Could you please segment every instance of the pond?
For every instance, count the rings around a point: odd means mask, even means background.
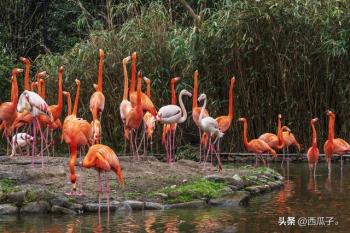
[[[111,215],[108,221],[106,215],[102,214],[100,224],[97,215],[71,216],[56,216],[52,215],[38,216],[12,216],[0,217],[0,232],[7,232],[349,232],[350,222],[350,164],[344,164],[342,176],[339,164],[333,164],[331,180],[327,176],[327,168],[325,163],[319,164],[315,179],[309,176],[307,163],[290,164],[283,167],[276,163],[270,165],[286,177],[285,185],[282,189],[266,194],[252,198],[248,206],[233,208],[218,208],[194,210],[174,210],[137,212]],[[293,218],[296,222],[293,227]]]

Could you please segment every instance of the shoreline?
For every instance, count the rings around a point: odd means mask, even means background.
[[[125,180],[125,189],[124,193],[117,184],[115,173],[109,173],[111,188],[110,211],[162,210],[180,208],[232,207],[247,204],[252,196],[258,195],[270,192],[283,186],[284,177],[272,169],[264,167],[256,168],[250,165],[234,166],[224,166],[222,174],[218,174],[215,167],[203,169],[203,165],[190,160],[180,160],[174,165],[169,167],[168,163],[160,162],[155,157],[147,156],[138,161],[134,161],[129,157],[119,157]],[[45,213],[74,215],[94,212],[98,212],[98,193],[97,172],[92,169],[84,169],[77,167],[78,189],[82,188],[85,195],[80,197],[66,196],[65,192],[69,191],[71,186],[69,178],[68,157],[45,157],[45,166],[42,170],[39,158],[36,164],[37,168],[32,168],[30,158],[18,157],[11,158],[7,156],[0,156],[0,215],[31,214],[40,214]],[[107,211],[105,196],[102,195],[101,212]]]

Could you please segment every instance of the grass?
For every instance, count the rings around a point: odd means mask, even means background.
[[[166,199],[166,203],[172,204],[173,203],[179,203],[191,201],[195,199],[207,198],[207,199],[219,197],[222,192],[226,186],[226,185],[221,183],[217,183],[205,180],[200,180],[192,183],[181,185],[174,188],[166,188],[159,191],[165,193],[169,196]]]

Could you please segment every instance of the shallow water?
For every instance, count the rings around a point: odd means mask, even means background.
[[[286,177],[285,186],[280,190],[252,198],[248,207],[226,208],[218,208],[195,210],[177,210],[137,212],[111,215],[109,221],[104,213],[99,224],[98,215],[70,216],[54,216],[50,215],[40,216],[12,216],[0,217],[0,232],[121,232],[350,232],[350,164],[344,164],[342,177],[339,164],[333,164],[331,180],[327,176],[327,169],[325,164],[319,164],[315,180],[309,177],[307,164],[303,163],[284,165],[283,170],[279,164],[270,165],[275,168]],[[295,217],[295,226],[279,226],[279,220],[283,217]],[[310,222],[298,227],[298,220],[303,217]],[[314,223],[312,217],[315,217],[317,226],[307,226]],[[329,217],[333,217],[333,221],[327,227]],[[322,216],[326,226],[322,226]]]

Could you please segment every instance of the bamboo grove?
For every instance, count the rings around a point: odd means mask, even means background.
[[[65,65],[64,85],[65,89],[72,90],[75,77],[82,81],[81,101],[86,104],[93,90],[92,83],[96,80],[97,68],[98,48],[103,48],[106,53],[104,72],[106,103],[110,103],[105,108],[103,129],[105,142],[121,152],[123,143],[122,125],[119,118],[118,107],[122,98],[123,76],[121,64],[123,58],[134,51],[138,51],[138,61],[145,75],[152,80],[152,98],[157,107],[170,103],[170,78],[181,75],[182,79],[177,88],[177,92],[183,88],[191,90],[193,85],[193,73],[197,68],[200,74],[199,93],[205,91],[209,99],[209,113],[214,116],[226,114],[227,110],[229,81],[232,76],[237,77],[234,93],[234,124],[223,139],[223,151],[228,152],[242,151],[241,128],[236,120],[241,116],[249,118],[250,136],[255,138],[264,132],[276,132],[277,113],[284,115],[284,122],[293,132],[302,144],[302,151],[306,151],[310,136],[309,120],[315,116],[320,117],[321,127],[320,144],[324,143],[327,131],[325,110],[331,108],[337,115],[336,134],[344,138],[349,138],[350,117],[350,64],[349,60],[350,32],[350,2],[345,0],[331,1],[305,0],[270,0],[260,1],[240,0],[202,1],[110,1],[106,0],[98,9],[102,12],[92,12],[92,6],[86,6],[83,1],[73,1],[80,14],[75,19],[77,28],[85,28],[79,40],[63,50],[55,49],[37,54],[29,52],[35,62],[32,72],[45,70],[53,76],[48,82],[48,91],[57,88],[56,71],[60,65]],[[178,150],[198,145],[197,129],[191,119],[178,128],[181,141],[177,145],[185,145]],[[0,60],[6,63],[11,58],[15,61],[26,52],[21,49],[7,49],[8,41],[3,37],[1,43],[3,56]],[[162,152],[160,137],[161,130],[156,130],[154,152]],[[89,108],[81,104],[80,115],[89,120]],[[56,3],[51,3],[51,10],[64,15]],[[193,16],[184,3],[188,4],[194,14],[201,17],[199,22],[193,20]],[[2,79],[10,75],[2,67]],[[2,92],[9,81],[0,83]],[[49,101],[53,102],[56,96],[51,94]],[[58,38],[63,42],[71,38]],[[51,29],[56,32],[61,29]],[[52,47],[59,47],[59,43]]]

